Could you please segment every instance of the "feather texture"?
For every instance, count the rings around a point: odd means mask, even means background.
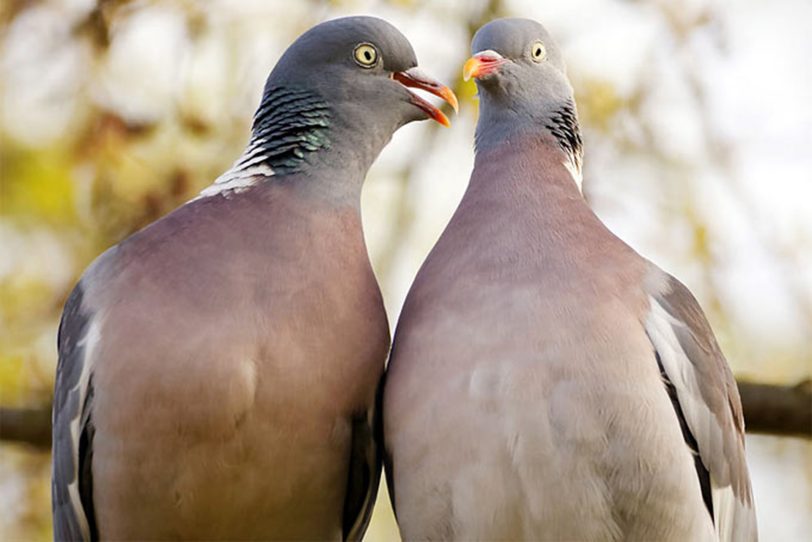
[[[298,172],[309,154],[330,147],[329,131],[331,112],[325,100],[316,93],[307,89],[285,86],[267,85],[261,104],[254,117],[251,139],[241,157],[211,185],[202,191],[199,197],[206,197],[222,194],[229,195],[246,189],[270,177],[288,175]]]
[[[93,350],[99,339],[97,325],[93,323],[87,308],[83,306],[84,290],[81,282],[73,291],[67,300],[58,332],[58,361],[53,410],[53,453],[52,502],[54,518],[54,538],[59,541],[87,541],[97,539],[93,505],[91,472],[93,427],[91,421],[91,414],[93,393],[91,384],[92,358]]]
[[[708,323],[695,299],[683,284],[655,268],[645,282],[650,292],[651,310],[645,321],[646,330],[655,348],[669,382],[674,388],[679,406],[691,435],[696,439],[698,457],[709,474],[712,516],[719,541],[757,540],[757,529],[751,486],[744,452],[744,424],[740,400],[733,377]]]

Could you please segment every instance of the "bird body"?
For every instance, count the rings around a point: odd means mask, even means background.
[[[452,92],[417,69],[414,53],[406,38],[385,21],[367,17],[352,17],[325,22],[305,33],[287,50],[269,76],[247,148],[235,164],[199,196],[108,250],[88,268],[66,303],[58,336],[59,359],[54,398],[53,500],[55,540],[361,540],[377,494],[381,458],[372,431],[376,392],[390,342],[385,309],[366,251],[361,224],[360,189],[371,164],[396,130],[408,122],[429,118],[448,123],[443,113],[405,88],[420,87],[456,103]]]
[[[755,522],[743,447],[743,431],[738,393],[701,310],[683,285],[640,256],[607,229],[588,206],[579,189],[580,135],[560,56],[543,28],[529,21],[508,19],[490,23],[478,32],[473,47],[489,65],[478,69],[481,106],[474,171],[459,207],[415,279],[398,322],[383,397],[387,477],[403,540],[754,540]],[[530,60],[539,42],[546,44],[547,56]],[[545,70],[538,81],[524,81],[533,70]]]
[[[532,141],[478,156],[468,193],[413,286],[400,321],[386,391],[386,425],[399,428],[386,443],[394,451],[397,512],[407,540],[570,540],[671,539],[710,540],[713,532],[695,476],[693,459],[687,447],[666,445],[683,441],[642,323],[647,307],[646,291],[639,286],[653,270],[605,228],[583,202],[568,171],[555,158],[558,151]],[[437,435],[450,455],[408,445],[426,434]],[[654,420],[674,418],[671,424],[657,424]],[[436,517],[421,517],[428,508]],[[650,525],[637,518],[652,518]]]
[[[295,183],[224,198],[199,200],[137,234],[106,254],[84,279],[82,311],[93,314],[88,325],[99,336],[86,363],[93,364],[93,482],[96,521],[110,539],[243,539],[269,532],[282,539],[340,540],[341,513],[347,484],[354,417],[366,418],[389,345],[389,333],[381,298],[365,252],[358,207],[342,207],[299,196]],[[138,296],[128,295],[137,284]]]

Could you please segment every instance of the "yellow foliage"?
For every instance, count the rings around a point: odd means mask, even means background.
[[[28,377],[23,356],[7,353],[3,350],[0,354],[0,401],[3,405],[7,405],[19,403],[25,390],[28,388]]]
[[[71,173],[71,160],[69,154],[58,148],[19,151],[5,156],[2,183],[3,188],[2,193],[3,199],[0,211],[2,215],[19,217],[52,224],[63,224],[75,220],[74,194]]]

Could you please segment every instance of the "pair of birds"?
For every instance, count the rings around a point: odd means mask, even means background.
[[[587,205],[579,189],[582,146],[572,91],[559,50],[541,24],[523,19],[498,19],[478,30],[464,74],[477,80],[481,102],[474,173],[457,211],[419,273],[401,313],[385,379],[381,380],[391,336],[380,292],[369,264],[362,233],[358,196],[367,170],[397,128],[429,116],[447,125],[445,115],[406,87],[423,88],[457,106],[453,92],[419,70],[409,41],[386,21],[368,17],[351,17],[322,23],[302,35],[285,53],[268,78],[248,148],[234,166],[195,199],[105,252],[89,267],[66,303],[58,338],[59,355],[54,406],[53,514],[56,540],[135,539],[205,539],[360,540],[375,500],[383,457],[400,530],[405,540],[755,540],[755,516],[745,456],[741,406],[734,380],[697,302],[681,283],[635,253],[604,226]]]

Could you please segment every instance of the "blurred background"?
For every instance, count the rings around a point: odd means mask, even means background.
[[[296,36],[321,20],[348,14],[372,14],[388,19],[409,37],[425,70],[455,87],[462,107],[450,130],[428,122],[409,125],[397,133],[370,173],[361,201],[368,245],[393,326],[412,278],[454,210],[466,186],[473,160],[472,139],[477,113],[474,85],[459,78],[474,30],[492,18],[508,15],[532,17],[544,23],[562,46],[576,94],[586,144],[584,193],[600,217],[629,244],[686,283],[701,301],[738,379],[788,388],[768,388],[798,398],[789,408],[812,411],[808,398],[812,373],[812,106],[812,4],[807,0],[661,0],[369,1],[165,0],[161,1],[3,0],[0,4],[0,402],[0,540],[50,540],[49,406],[56,360],[55,336],[63,302],[84,267],[106,248],[193,197],[231,164],[245,144],[264,80],[277,58]],[[812,446],[804,427],[800,437],[778,436],[786,410],[746,439],[762,540],[808,540],[812,534]],[[366,540],[399,540],[384,489]]]

